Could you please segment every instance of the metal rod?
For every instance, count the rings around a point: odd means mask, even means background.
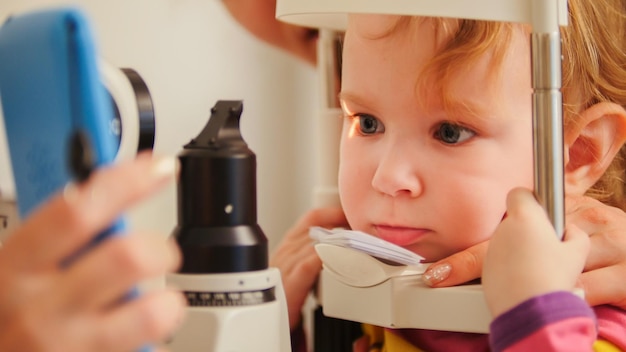
[[[563,137],[561,79],[561,46],[560,33],[556,32],[546,33],[532,33],[531,38],[532,74],[533,96],[533,136],[535,167],[534,173],[535,191],[539,201],[545,208],[559,238],[562,238],[564,229],[564,183],[563,160]]]

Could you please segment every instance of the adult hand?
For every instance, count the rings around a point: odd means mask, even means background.
[[[588,196],[566,197],[566,228],[575,225],[589,235],[591,242],[591,247],[584,270],[579,279],[578,286],[584,289],[587,302],[592,306],[604,304],[610,304],[626,310],[626,287],[621,279],[626,275],[626,213],[620,209],[608,206]],[[423,277],[425,283],[433,287],[446,287],[461,284],[479,278],[483,267],[483,260],[487,251],[488,240],[434,263],[429,268]]]
[[[87,245],[97,233],[103,230],[127,207],[157,190],[173,178],[175,161],[169,159],[153,160],[150,155],[141,155],[136,159],[97,172],[84,184],[69,187],[65,192],[54,197],[25,220],[5,242],[0,251],[0,351],[99,352],[131,351],[147,343],[156,343],[167,337],[182,319],[184,308],[184,301],[180,293],[169,290],[155,290],[130,300],[120,300],[140,281],[164,275],[179,266],[180,256],[174,244],[165,242],[161,236],[133,233],[109,238],[67,262],[68,258]]]
[[[507,197],[507,217],[499,224],[490,240],[484,263],[482,281],[487,304],[493,316],[497,316],[530,298],[552,292],[572,290],[584,266],[585,259],[589,250],[589,237],[578,228],[574,226],[567,228],[563,241],[559,240],[544,210],[536,200],[531,191],[523,189],[513,189]]]
[[[314,29],[297,26],[278,21],[275,17],[276,0],[223,0],[224,4],[234,18],[250,32],[260,39],[285,50],[306,61],[311,64],[315,65],[316,61],[316,54],[318,31]]]
[[[422,277],[424,283],[432,287],[447,287],[462,284],[480,278],[483,266],[483,261],[487,251],[488,245],[488,240],[475,245],[463,251],[454,254],[430,265]]]
[[[626,286],[623,279],[626,275],[626,213],[620,209],[608,206],[594,199],[587,197],[571,197],[566,200],[567,215],[566,220],[567,224],[575,224],[590,236],[591,248],[583,273],[579,279],[578,285],[584,289],[587,302],[592,306],[604,304],[609,304],[626,310]]]
[[[276,267],[280,270],[287,300],[290,330],[297,327],[301,319],[301,310],[309,293],[315,284],[322,267],[322,264],[314,248],[313,243],[309,235],[309,227],[318,226],[327,228],[348,227],[342,208],[320,208],[308,212],[302,217],[297,222],[286,234],[271,257],[269,266]]]

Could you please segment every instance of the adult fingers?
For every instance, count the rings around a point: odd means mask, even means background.
[[[598,227],[595,220],[597,212],[595,209],[597,209],[602,206],[602,203],[592,198],[586,197],[574,197],[570,196],[565,198],[565,205],[566,215],[565,219],[567,224],[575,224],[584,231],[589,234],[594,233]]]
[[[568,247],[567,252],[585,254],[580,258],[582,258],[581,265],[581,270],[588,253],[590,249],[590,240],[586,233],[575,225],[571,224],[566,230],[564,235],[563,240],[564,245]]]
[[[626,248],[626,236],[624,236],[623,231],[618,229],[612,230],[605,230],[607,231],[593,234],[589,237],[591,245],[590,246],[590,250],[584,270],[589,271],[598,269],[609,266],[615,265],[621,263],[624,259],[623,248]]]
[[[318,256],[311,241],[307,239],[307,242],[302,245],[286,244],[279,248],[270,259],[270,265],[278,268],[281,272],[286,289],[295,292],[304,292],[301,294],[306,295],[314,283],[321,269],[322,265],[321,261]]]
[[[585,271],[589,271],[617,264],[623,261],[623,252],[622,248],[626,248],[626,236],[623,236],[623,232],[626,222],[626,214],[620,209],[606,205],[592,198],[591,197],[570,197],[566,198],[566,204],[567,214],[566,218],[568,226],[573,224],[580,228],[589,235],[591,242],[591,247],[585,267]]]
[[[310,256],[317,257],[313,244],[309,239],[307,242],[300,245],[296,243],[285,244],[272,255],[270,259],[270,266],[279,268],[283,273],[292,271],[296,268],[301,265],[301,259]]]
[[[136,350],[143,345],[157,343],[168,337],[183,320],[185,302],[183,296],[178,292],[171,290],[165,290],[147,294],[126,303],[113,309],[102,317],[101,323],[94,340],[94,347],[89,351],[98,351],[107,352]]]
[[[58,264],[83,247],[97,233],[109,225],[123,209],[155,191],[174,176],[176,161],[172,158],[153,159],[149,154],[144,154],[131,161],[129,161],[97,171],[86,183],[72,187],[63,194],[59,194],[33,214],[6,242],[6,247],[13,246],[13,251],[6,251],[8,255],[12,255],[11,261],[19,268],[39,268]]]
[[[144,236],[136,235],[111,238],[99,245],[72,264],[67,271],[63,273],[58,284],[58,297],[61,307],[70,307],[74,309],[80,309],[95,310],[118,300],[130,290],[131,286],[140,281],[162,275],[177,268],[180,263],[181,256],[177,247],[171,240],[165,241],[153,234]]]
[[[587,196],[571,197],[566,197],[566,217],[567,223],[574,223],[590,235],[600,229],[606,228],[609,225],[617,223],[615,222],[623,223],[625,219],[625,215],[622,209],[605,204],[593,198]]]
[[[585,293],[585,300],[592,306],[607,304],[616,306],[626,310],[626,287],[621,280],[614,280],[621,275],[624,269],[616,266],[612,266],[583,273],[579,278],[577,286],[581,287]]]
[[[288,308],[290,329],[294,329],[300,321],[301,311],[304,304],[309,293],[314,286],[322,266],[321,262],[316,253],[312,253],[307,256],[300,258],[300,262],[291,269],[281,270],[281,274],[283,278],[283,285],[287,301]]]
[[[314,249],[313,243],[308,234],[310,226],[319,226],[327,228],[340,227],[347,227],[347,221],[343,212],[340,208],[319,208],[308,212],[298,220],[294,226],[289,230],[272,256],[269,264],[278,268],[281,272],[288,305],[290,328],[294,328],[299,323],[303,304],[311,289],[314,285],[322,266],[321,261]]]
[[[422,276],[423,282],[432,287],[444,287],[458,285],[478,278],[481,276],[484,258],[488,248],[488,241],[484,241],[463,251],[459,252],[432,264]]]
[[[270,260],[270,264],[281,268],[281,270],[288,270],[296,265],[302,256],[308,255],[314,253],[313,243],[308,234],[310,226],[319,226],[329,228],[347,226],[347,221],[343,212],[340,208],[319,208],[310,211],[303,215],[290,230],[288,230],[285,236],[272,255]]]

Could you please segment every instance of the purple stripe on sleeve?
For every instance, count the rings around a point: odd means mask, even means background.
[[[567,291],[558,291],[529,299],[497,317],[490,325],[490,335],[491,345],[494,351],[501,351],[549,324],[566,319],[578,317],[588,317],[595,319],[593,311],[584,300]]]

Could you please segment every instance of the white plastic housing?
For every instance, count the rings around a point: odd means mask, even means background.
[[[260,304],[204,307],[196,306],[187,306],[187,317],[168,345],[172,352],[287,352],[291,351],[286,300],[279,272],[275,267],[266,270],[231,274],[179,274],[169,275],[166,280],[168,284],[179,288],[188,294],[199,295],[203,292],[213,295],[217,294],[232,295],[245,299],[245,295],[253,295],[261,290],[274,289],[276,300]]]

